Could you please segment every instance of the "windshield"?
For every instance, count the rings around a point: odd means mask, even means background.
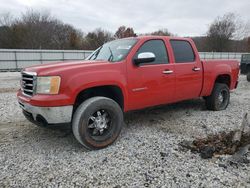
[[[116,62],[125,59],[125,58],[137,41],[137,39],[121,39],[119,40],[115,40],[107,43],[100,47],[96,50],[88,57],[87,56],[86,60],[104,60],[112,62]]]

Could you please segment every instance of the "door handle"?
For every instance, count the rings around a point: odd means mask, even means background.
[[[202,69],[198,67],[195,67],[191,70],[196,71],[200,71]]]
[[[161,73],[166,74],[172,74],[173,72],[173,70],[165,70]]]

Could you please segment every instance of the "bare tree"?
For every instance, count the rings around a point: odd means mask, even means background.
[[[14,25],[14,26],[19,28],[21,30],[18,34],[22,34],[22,39],[24,39],[20,41],[20,45],[24,48],[39,48],[50,47],[51,45],[51,40],[50,40],[54,33],[53,29],[54,25],[58,24],[56,20],[51,17],[46,11],[46,13],[36,12],[32,10],[28,10],[27,12],[23,13],[21,19],[18,19]]]
[[[249,37],[245,40],[247,40],[247,51],[250,52],[250,37]]]
[[[9,13],[4,13],[0,15],[0,48],[11,48],[12,42],[12,33],[13,35],[11,28],[10,28],[12,21],[13,23],[13,18],[11,14]]]
[[[198,51],[203,52],[208,51],[207,47],[208,49],[207,42],[207,37],[203,36],[205,37],[200,36],[202,37],[192,37],[192,39],[194,42],[198,50]]]
[[[135,37],[136,35],[132,27],[120,26],[116,32],[115,33],[114,37],[117,38],[122,38],[131,37]]]
[[[153,35],[164,36],[170,36],[174,35],[167,30],[169,29],[164,28],[166,29],[160,29],[149,34]]]
[[[8,12],[6,13],[0,14],[0,26],[8,26],[9,27],[13,21],[13,16]]]
[[[222,51],[227,51],[230,45],[230,40],[233,38],[236,31],[236,24],[235,19],[236,21],[235,15],[232,13],[228,13],[221,17],[217,17],[213,23],[211,24],[207,33],[207,37],[208,43],[210,50],[215,51],[221,52]]]
[[[243,21],[240,17],[239,15],[238,15],[235,20],[236,30],[234,34],[234,40],[244,40],[242,39],[246,38],[250,36],[250,20],[246,21]]]
[[[90,32],[85,36],[83,46],[84,49],[92,50],[96,49],[105,43],[114,39],[111,32],[103,30],[100,28],[99,28],[92,32]]]
[[[9,25],[0,27],[0,48],[20,48],[43,49],[81,49],[82,47],[83,36],[82,32],[76,29],[72,26],[64,23],[53,17],[47,12],[40,12],[29,10],[23,13],[21,18],[9,21],[8,16],[5,16],[1,23],[6,23],[3,25]]]

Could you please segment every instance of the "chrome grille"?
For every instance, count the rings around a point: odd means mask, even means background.
[[[35,82],[36,74],[34,73],[26,72],[22,72],[21,87],[21,89],[25,95],[32,96],[34,93],[35,86]]]

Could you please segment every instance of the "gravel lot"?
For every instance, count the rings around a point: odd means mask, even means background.
[[[97,151],[86,152],[74,138],[73,134],[67,129],[47,129],[35,126],[27,121],[22,114],[17,103],[15,92],[19,84],[19,73],[0,73],[0,187],[145,187],[250,187],[250,164],[241,164],[237,166],[232,166],[226,163],[227,156],[205,160],[198,155],[182,149],[178,144],[184,140],[191,140],[199,136],[205,137],[207,134],[233,130],[241,124],[243,112],[250,111],[250,83],[246,82],[245,76],[240,78],[239,88],[231,93],[231,103],[226,111],[215,112],[207,111],[203,100],[197,99],[147,110],[126,114],[124,127],[118,140],[110,147]]]

